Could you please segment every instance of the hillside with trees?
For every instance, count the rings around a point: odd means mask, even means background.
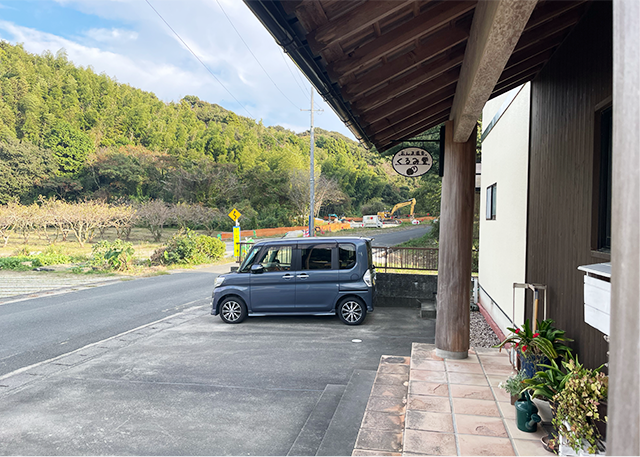
[[[31,204],[47,198],[70,202],[97,200],[107,203],[161,201],[213,209],[222,215],[235,206],[243,215],[243,227],[254,228],[296,225],[304,221],[308,212],[309,132],[298,134],[278,126],[266,126],[260,121],[240,116],[217,105],[187,95],[181,101],[165,103],[152,93],[123,84],[104,74],[96,74],[92,69],[74,66],[62,51],[37,55],[26,52],[22,46],[0,41],[0,205],[11,203]],[[415,196],[418,200],[417,212],[439,213],[439,179],[436,172],[417,179],[403,178],[391,170],[387,159],[338,133],[316,129],[315,146],[318,215],[335,214],[357,215],[384,209]],[[226,229],[230,222],[220,218],[218,229]]]

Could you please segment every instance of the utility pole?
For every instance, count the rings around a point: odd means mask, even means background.
[[[311,86],[311,94],[310,117],[310,201],[309,230],[309,236],[311,237],[315,236],[314,225],[314,202],[315,198],[314,193],[314,185],[315,187],[314,178],[314,111],[323,111],[322,109],[314,110],[313,98],[314,90]],[[308,111],[306,110],[301,110],[302,111]]]

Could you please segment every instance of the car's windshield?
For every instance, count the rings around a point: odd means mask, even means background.
[[[256,256],[260,250],[260,246],[254,246],[249,253],[242,264],[239,270],[237,271],[242,272],[248,272],[250,268],[253,263]]]

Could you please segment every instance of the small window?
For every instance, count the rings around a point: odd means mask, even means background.
[[[339,244],[339,269],[349,269],[353,268],[356,264],[356,249],[355,245],[351,244]]]
[[[491,186],[487,187],[486,202],[486,220],[496,220],[496,212],[497,190],[497,183],[495,183]]]
[[[612,107],[609,106],[596,112],[596,136],[594,160],[594,173],[592,225],[593,230],[592,237],[592,249],[599,252],[610,253],[611,247],[611,216],[612,194]]]
[[[328,245],[317,245],[301,247],[301,255],[302,263],[301,270],[318,270],[331,269],[331,262],[332,246],[327,244]]]
[[[258,261],[264,268],[264,272],[279,271],[291,271],[292,251],[292,246],[272,246],[265,251]]]

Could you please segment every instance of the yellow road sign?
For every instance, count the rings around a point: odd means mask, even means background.
[[[238,210],[234,208],[228,215],[232,220],[237,221],[241,215],[241,214]]]

